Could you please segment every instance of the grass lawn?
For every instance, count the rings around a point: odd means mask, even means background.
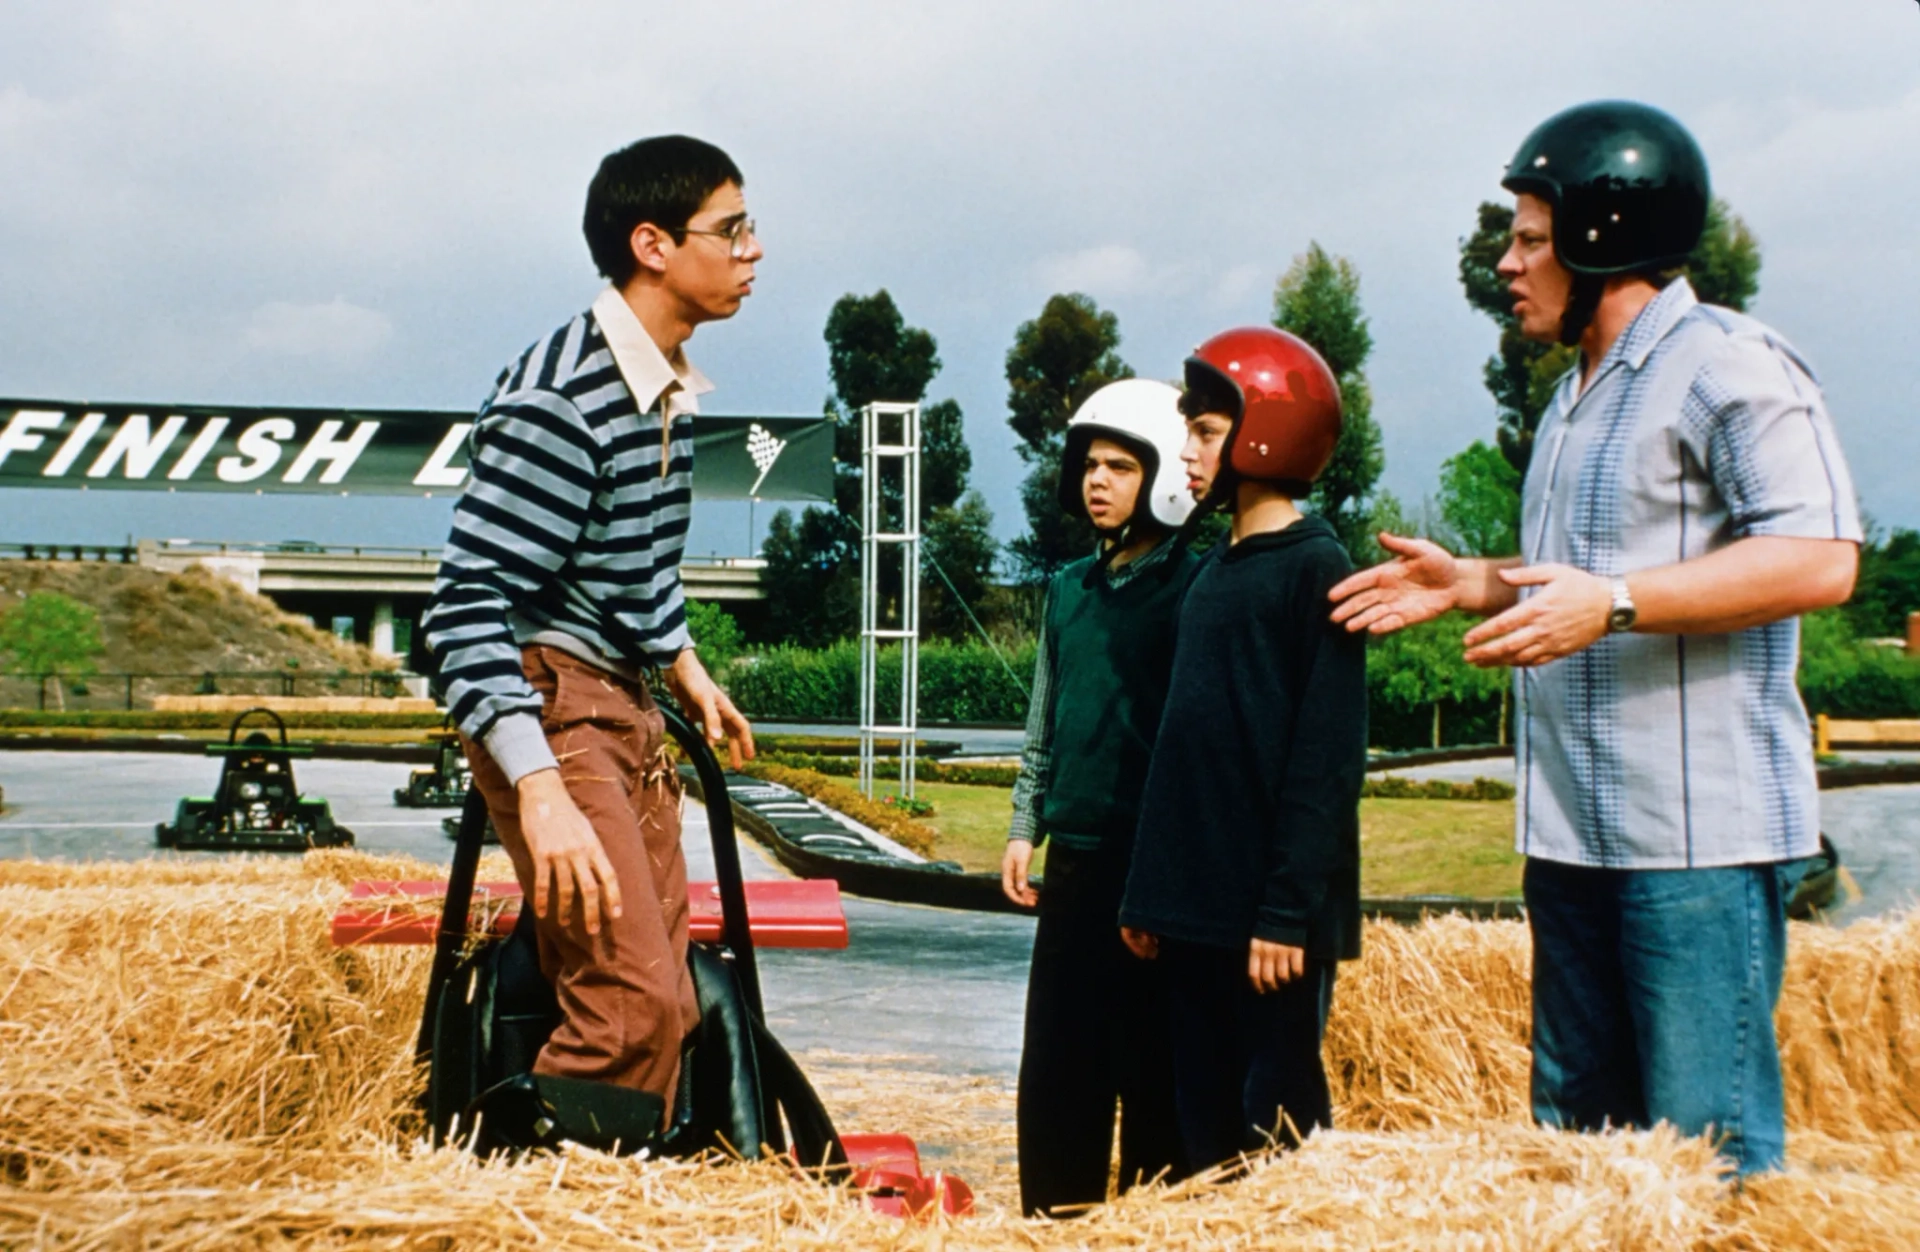
[[[1514,801],[1472,801],[1368,798],[1361,802],[1363,895],[1388,897],[1422,894],[1448,894],[1484,898],[1520,895],[1522,858],[1514,852]]]
[[[1480,897],[1510,896],[1519,894],[1522,859],[1512,852],[1513,806],[1512,801],[1447,801],[1404,799],[1365,799],[1361,803],[1363,893],[1370,896],[1450,894]],[[998,869],[1010,814],[1010,791],[1006,788],[923,782],[916,785],[916,795],[935,804],[935,815],[922,820],[940,832],[940,855],[973,870]]]

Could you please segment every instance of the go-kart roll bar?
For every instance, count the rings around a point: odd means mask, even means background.
[[[240,713],[233,721],[230,726],[228,745],[233,746],[237,744],[238,731],[243,723],[256,714],[263,714],[272,719],[278,729],[280,745],[284,747],[288,746],[287,728],[284,719],[273,709],[262,706],[256,706]]]
[[[720,941],[732,954],[744,998],[753,1016],[764,1025],[764,1014],[752,936],[749,926],[742,869],[724,773],[710,746],[677,710],[662,704],[665,727],[693,763],[707,811],[722,917]],[[416,1046],[416,1056],[423,1061],[430,1055],[437,997],[449,978],[468,938],[469,914],[488,816],[484,798],[477,786],[469,789],[463,804],[428,986],[428,1000]]]

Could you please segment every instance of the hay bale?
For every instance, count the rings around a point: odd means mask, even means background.
[[[710,1165],[614,1160],[587,1153],[488,1164],[424,1145],[413,1105],[422,1078],[410,1060],[428,956],[424,949],[331,949],[325,925],[351,879],[431,876],[422,863],[335,850],[302,858],[63,866],[0,862],[0,869],[0,1113],[0,1245],[11,1247],[548,1247],[1029,1248],[1067,1241],[1098,1248],[1327,1247],[1625,1248],[1910,1247],[1920,1244],[1920,918],[1911,916],[1834,931],[1796,926],[1781,1023],[1793,1133],[1791,1171],[1732,1192],[1708,1146],[1667,1131],[1580,1137],[1526,1125],[1527,938],[1520,924],[1441,919],[1417,928],[1371,927],[1366,959],[1342,972],[1328,1047],[1342,1127],[1289,1156],[1257,1162],[1243,1178],[1138,1190],[1062,1230],[1016,1217],[1011,1092],[1008,1082],[928,1072],[929,1059],[810,1053],[804,1062],[844,1127],[915,1134],[930,1166],[956,1168],[982,1192],[981,1216],[933,1231],[902,1224],[771,1163]]]

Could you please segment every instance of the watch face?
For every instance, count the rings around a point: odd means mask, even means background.
[[[1627,606],[1613,608],[1609,618],[1609,630],[1618,633],[1630,630],[1634,624],[1637,616],[1635,609]]]

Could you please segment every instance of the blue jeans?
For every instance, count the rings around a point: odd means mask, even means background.
[[[1530,858],[1523,882],[1534,946],[1531,1102],[1534,1118],[1542,1124],[1584,1130],[1669,1123],[1688,1135],[1711,1134],[1742,1175],[1780,1167],[1786,1152],[1782,1084],[1773,1021],[1785,960],[1785,906],[1808,861],[1687,870],[1623,870],[1588,868]]]

